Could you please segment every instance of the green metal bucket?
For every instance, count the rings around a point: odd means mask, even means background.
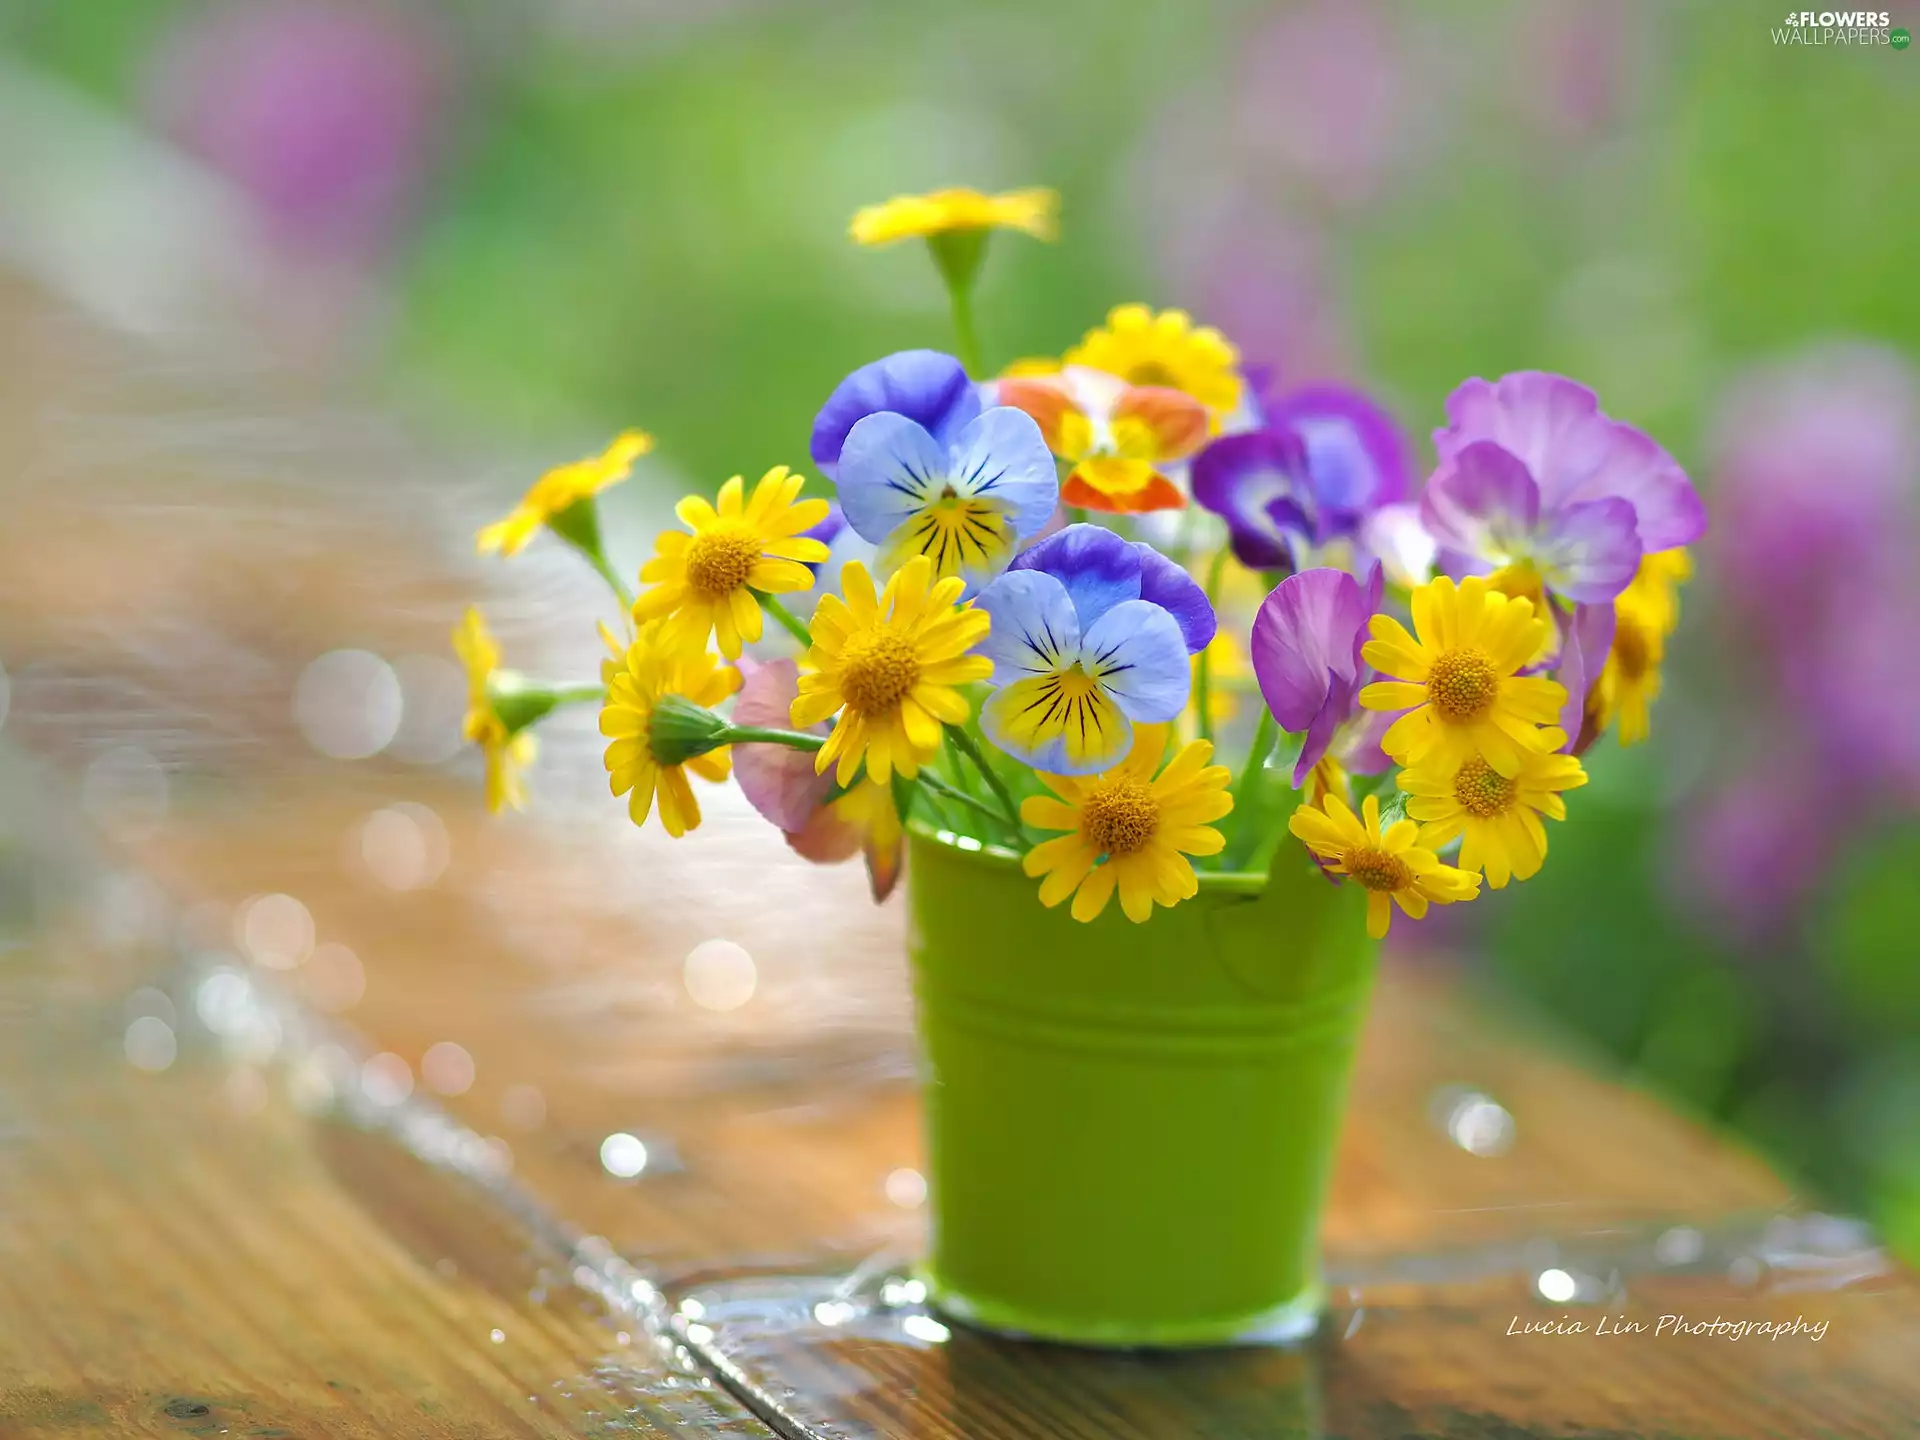
[[[1273,874],[1202,875],[1198,896],[1134,925],[1113,904],[1091,925],[1040,904],[1015,855],[919,830],[910,836],[910,952],[923,1049],[932,1241],[922,1274],[939,1309],[985,1328],[1055,1341],[1102,1346],[1189,1346],[1304,1337],[1319,1316],[1318,1223],[1375,956],[1353,888],[1328,885],[1296,847],[1286,846]]]

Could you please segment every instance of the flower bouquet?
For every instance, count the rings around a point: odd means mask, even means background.
[[[549,687],[507,673],[477,611],[455,635],[472,683],[465,733],[485,753],[489,805],[520,806],[535,724],[563,704],[596,703],[613,794],[678,837],[701,823],[694,777],[740,787],[799,854],[826,863],[863,853],[877,901],[907,873],[911,958],[923,1049],[933,1230],[924,1278],[947,1312],[999,1330],[1082,1343],[1179,1345],[1305,1334],[1318,1315],[1317,1224],[1375,947],[1397,909],[1411,920],[1536,875],[1597,737],[1642,738],[1704,508],[1676,461],[1573,381],[1541,372],[1465,381],[1448,399],[1433,473],[1414,495],[1408,445],[1380,405],[1348,387],[1274,388],[1225,337],[1177,312],[1123,304],[1062,355],[983,368],[972,311],[973,282],[996,229],[1054,237],[1053,194],[949,191],[872,206],[852,222],[861,244],[922,237],[950,294],[958,354],[912,350],[862,365],[825,398],[809,447],[831,501],[786,466],[682,500],[631,591],[603,553],[595,501],[653,442],[630,431],[601,456],[549,471],[478,544],[511,555],[544,529],[570,545],[609,583],[623,614],[598,683]]]

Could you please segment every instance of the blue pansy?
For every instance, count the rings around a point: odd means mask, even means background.
[[[856,369],[836,387],[814,421],[810,450],[815,463],[826,477],[835,480],[846,439],[854,426],[869,415],[892,411],[919,424],[943,443],[950,442],[960,429],[980,415],[983,402],[958,358],[933,350],[911,350],[894,353]]]
[[[886,410],[859,419],[848,433],[838,461],[839,498],[848,523],[857,534],[880,547],[877,559],[882,574],[890,574],[916,554],[930,557],[937,576],[961,576],[969,594],[1008,567],[1021,542],[1043,529],[1055,510],[1059,490],[1056,466],[1037,424],[1021,410],[996,406],[977,415],[947,438],[905,414]]]
[[[993,660],[995,693],[981,710],[985,731],[999,748],[1044,772],[1072,775],[1097,774],[1117,764],[1130,750],[1133,724],[1171,722],[1186,706],[1190,685],[1189,655],[1210,641],[1216,626],[1212,608],[1190,577],[1150,547],[1129,542],[1097,525],[1069,526],[1021,555],[1015,567],[985,588],[976,602],[992,616],[992,628],[979,650]]]

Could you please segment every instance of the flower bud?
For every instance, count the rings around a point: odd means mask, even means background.
[[[649,747],[654,758],[661,766],[673,766],[709,752],[727,743],[728,723],[713,711],[681,695],[669,693],[661,696],[651,710],[648,725]]]

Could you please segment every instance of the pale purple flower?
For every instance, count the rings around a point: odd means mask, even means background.
[[[1292,782],[1298,787],[1338,740],[1355,740],[1367,717],[1358,707],[1357,696],[1371,673],[1360,657],[1371,616],[1380,608],[1382,573],[1376,566],[1364,583],[1344,571],[1317,567],[1286,578],[1269,594],[1256,615],[1251,638],[1251,662],[1261,693],[1281,730],[1304,735]],[[1367,754],[1348,766],[1370,774],[1386,766],[1383,754],[1375,765]],[[1378,754],[1377,742],[1362,748]]]
[[[1567,697],[1558,721],[1568,740],[1563,748],[1574,754],[1583,753],[1597,736],[1586,735],[1584,726],[1586,697],[1607,663],[1616,627],[1615,607],[1610,603],[1576,605],[1570,620],[1562,626],[1561,645],[1553,677],[1565,688]]]
[[[1717,575],[1739,652],[1763,671],[1749,680],[1770,687],[1778,707],[1818,749],[1829,784],[1843,789],[1891,787],[1913,797],[1920,789],[1920,650],[1912,644],[1912,618],[1920,612],[1920,584],[1911,565],[1920,541],[1915,505],[1920,472],[1920,374],[1898,353],[1862,344],[1819,348],[1787,362],[1759,368],[1733,389],[1717,425]]]
[[[1440,547],[1442,567],[1455,574],[1488,574],[1509,566],[1531,566],[1547,592],[1573,602],[1608,603],[1631,581],[1642,553],[1692,544],[1706,530],[1705,508],[1679,464],[1644,432],[1604,415],[1592,391],[1564,377],[1543,372],[1517,372],[1493,382],[1472,378],[1447,399],[1448,425],[1433,433],[1440,462],[1422,497],[1422,518]]]
[[[843,804],[833,803],[834,781],[831,773],[815,774],[813,753],[770,743],[751,743],[732,746],[734,775],[748,801],[782,832],[789,848],[814,864],[835,864],[864,852],[870,888],[876,902],[885,901],[900,877],[904,837],[888,803],[884,815],[869,811],[863,818],[848,818]],[[742,659],[743,684],[730,717],[736,725],[788,728],[790,707],[798,692],[798,666],[790,658],[764,663]],[[826,734],[828,726],[822,721],[812,733]]]
[[[1345,385],[1317,384],[1286,392],[1264,405],[1260,428],[1214,440],[1192,463],[1194,501],[1226,519],[1234,556],[1248,568],[1286,571],[1334,540],[1355,538],[1373,513],[1406,497],[1409,470],[1406,442],[1388,414],[1366,394]]]
[[[389,244],[427,174],[438,140],[449,87],[449,56],[432,29],[418,17],[418,8],[324,0],[246,0],[203,10],[175,31],[159,53],[154,100],[167,129],[240,187],[257,205],[276,241],[289,249],[361,260]]]
[[[760,814],[786,833],[802,832],[833,789],[832,773],[816,774],[813,753],[771,743],[734,745],[731,752],[735,777],[744,796]],[[789,709],[798,691],[798,665],[792,658],[767,662],[741,661],[743,680],[730,717],[736,725],[790,729]],[[829,730],[823,721],[813,732],[825,735]]]
[[[1920,586],[1911,564],[1920,542],[1914,506],[1920,475],[1920,373],[1898,352],[1862,343],[1824,346],[1753,370],[1731,387],[1714,427],[1716,531],[1712,553],[1719,624],[1745,706],[1741,728],[1766,735],[1759,748],[1716,782],[1690,817],[1688,854],[1728,923],[1776,928],[1819,885],[1844,837],[1831,817],[1848,815],[1852,832],[1877,809],[1920,809],[1920,651],[1913,643],[1913,617],[1920,614]]]
[[[1745,764],[1730,781],[1690,810],[1685,865],[1696,885],[1740,934],[1751,939],[1778,928],[1808,897],[1831,862],[1840,837],[1832,792],[1818,780],[1820,761],[1806,751],[1767,751]]]

